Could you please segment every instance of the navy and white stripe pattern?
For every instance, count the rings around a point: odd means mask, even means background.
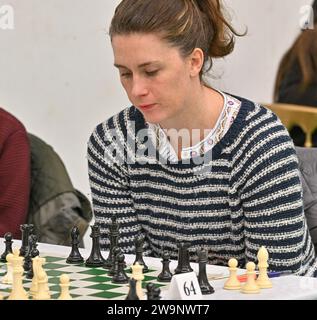
[[[302,198],[302,191],[299,177],[298,164],[294,146],[286,130],[279,120],[272,112],[261,106],[242,98],[238,98],[241,102],[240,111],[224,138],[212,148],[212,170],[203,174],[195,174],[199,165],[192,162],[188,164],[176,163],[165,164],[160,162],[143,164],[109,161],[107,155],[112,154],[114,144],[124,145],[125,152],[130,149],[126,143],[127,137],[138,145],[139,141],[131,129],[130,121],[135,121],[137,130],[147,127],[142,114],[134,107],[127,108],[107,121],[97,126],[90,138],[88,145],[88,156],[89,174],[96,222],[100,225],[102,234],[101,247],[105,250],[109,249],[108,229],[112,215],[116,215],[120,226],[120,235],[119,244],[125,253],[134,253],[134,237],[140,231],[146,235],[146,254],[156,257],[161,256],[163,250],[169,251],[172,258],[177,258],[177,241],[187,241],[191,242],[191,258],[196,259],[196,250],[202,247],[209,251],[209,263],[226,265],[230,258],[235,257],[243,268],[247,261],[257,261],[257,252],[263,244],[269,251],[269,270],[290,270],[300,275],[317,276],[317,264],[314,250],[304,216]],[[117,139],[111,139],[115,129]],[[124,152],[118,151],[117,156],[122,157]]]

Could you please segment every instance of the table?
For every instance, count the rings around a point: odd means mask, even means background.
[[[317,278],[303,277],[289,275],[276,278],[272,278],[273,288],[269,289],[262,289],[259,294],[244,294],[238,291],[231,291],[222,289],[226,279],[222,278],[217,280],[215,279],[209,281],[215,289],[215,294],[203,296],[203,300],[317,300]],[[71,251],[70,247],[61,246],[39,243],[38,247],[41,256],[53,256],[62,257],[66,259]],[[221,275],[225,276],[229,275],[227,267],[219,266],[207,265],[207,275]],[[150,269],[155,269],[160,272],[162,268],[161,259],[148,257],[144,257],[144,261],[148,265]],[[77,279],[71,279],[71,286],[76,284],[80,287],[80,282],[82,278],[83,271],[80,276],[73,276]],[[130,266],[134,261],[135,255],[125,255],[127,265]],[[168,297],[168,285],[162,289],[161,295],[163,300]],[[77,297],[74,299],[104,299],[104,297],[91,297],[87,295]],[[87,249],[79,249],[82,255],[86,260],[90,253]],[[172,260],[170,264],[170,268],[173,273],[178,261]],[[4,239],[0,237],[0,255],[4,250]],[[20,248],[21,244],[20,240],[14,240],[13,247]],[[121,295],[117,299],[124,299],[125,297],[121,288],[116,288]],[[191,267],[198,273],[198,263],[191,263]],[[54,263],[49,272],[58,274],[58,269],[54,270]],[[102,252],[104,258],[108,257],[108,252]],[[242,274],[246,271],[239,269],[238,274]],[[1,283],[0,292],[2,294],[3,285]],[[70,264],[67,268],[74,268]],[[2,268],[2,276],[4,271],[4,265]],[[79,291],[84,289],[82,287],[77,289]]]

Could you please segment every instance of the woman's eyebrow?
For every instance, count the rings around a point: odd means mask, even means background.
[[[142,68],[148,66],[152,64],[157,64],[161,62],[159,61],[150,61],[148,62],[143,63],[139,65],[138,64],[138,68]],[[128,67],[118,64],[115,63],[114,66],[118,68],[122,68],[129,69]]]

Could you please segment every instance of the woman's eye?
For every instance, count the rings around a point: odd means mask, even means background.
[[[160,70],[155,70],[153,71],[147,71],[145,72],[147,76],[155,76],[158,72]]]
[[[120,76],[125,78],[130,77],[131,77],[132,74],[130,73],[122,73]]]

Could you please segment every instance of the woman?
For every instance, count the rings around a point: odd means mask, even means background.
[[[289,50],[286,53],[283,57],[278,69],[275,86],[274,95],[274,101],[276,102],[294,104],[308,106],[317,107],[317,1],[315,0],[312,6],[314,14],[314,29],[303,30]],[[305,135],[301,128],[295,125],[290,132],[296,146],[304,146],[305,139]],[[313,135],[313,145],[317,147],[317,131]]]
[[[120,227],[119,245],[125,253],[134,253],[134,238],[139,233],[144,234],[146,254],[157,257],[161,256],[163,250],[168,250],[173,258],[177,258],[177,242],[191,242],[191,258],[196,259],[196,250],[202,247],[209,250],[209,263],[227,265],[229,258],[236,257],[243,267],[248,260],[256,260],[257,250],[264,244],[270,253],[269,265],[272,270],[289,270],[301,275],[316,275],[316,263],[314,251],[304,218],[297,160],[289,135],[276,116],[266,109],[248,100],[223,93],[212,88],[203,81],[203,74],[212,64],[212,58],[225,56],[233,50],[235,31],[226,20],[220,1],[166,0],[123,0],[117,8],[110,27],[110,33],[116,66],[119,70],[121,82],[133,106],[126,109],[96,127],[90,139],[88,147],[89,172],[96,222],[100,225],[102,236],[101,245],[104,250],[109,248],[108,230],[113,214],[117,217]]]

